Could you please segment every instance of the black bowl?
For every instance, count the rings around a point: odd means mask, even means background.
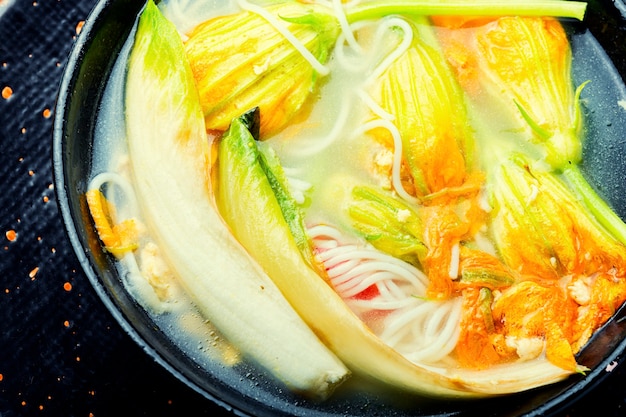
[[[185,384],[211,401],[240,415],[373,416],[377,415],[394,416],[540,416],[558,413],[604,379],[626,347],[626,328],[623,308],[600,330],[579,355],[578,361],[592,369],[584,376],[578,375],[560,383],[523,393],[487,400],[438,402],[412,397],[401,403],[382,394],[373,394],[366,389],[351,393],[348,387],[326,403],[318,404],[293,395],[276,384],[260,370],[248,364],[231,368],[212,362],[201,364],[168,337],[145,310],[128,294],[113,264],[113,259],[103,250],[89,216],[84,195],[91,169],[91,160],[97,119],[107,80],[144,4],[142,0],[101,0],[86,22],[72,52],[60,88],[55,119],[53,152],[56,192],[70,241],[87,276],[104,303],[126,332],[155,360]],[[626,213],[626,143],[620,142],[618,132],[626,132],[626,118],[616,113],[602,111],[587,115],[591,126],[585,146],[585,161],[582,171],[624,218]],[[619,74],[626,74],[626,20],[624,15],[626,7],[622,1],[599,0],[590,2],[584,28],[573,23],[571,32],[590,30],[607,54]],[[609,143],[607,138],[618,138]]]

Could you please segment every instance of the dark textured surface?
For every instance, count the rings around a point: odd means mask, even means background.
[[[86,19],[94,1],[46,0],[33,1],[18,0],[12,5],[0,0],[0,91],[9,86],[13,90],[9,98],[0,98],[0,308],[0,416],[142,416],[219,415],[224,413],[162,369],[127,336],[101,303],[83,273],[65,236],[54,193],[50,154],[52,118],[47,111],[54,111],[56,92],[69,51],[75,39],[80,22]],[[558,416],[582,417],[597,414],[610,417],[626,415],[626,371],[623,365],[613,370],[602,383]],[[18,235],[13,242],[9,239],[11,230]]]
[[[82,416],[148,415],[153,416],[186,415],[193,409],[194,415],[219,415],[219,411],[198,394],[189,389],[155,363],[126,335],[101,303],[84,275],[65,236],[59,211],[56,206],[50,157],[52,123],[56,94],[68,53],[76,37],[79,24],[86,18],[95,1],[44,0],[40,1],[18,0],[13,5],[0,1],[0,91],[9,86],[13,93],[8,99],[0,98],[0,239],[0,415],[4,417],[25,415]],[[17,238],[12,242],[5,234],[16,231]]]

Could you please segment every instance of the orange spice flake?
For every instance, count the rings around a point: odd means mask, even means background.
[[[63,323],[64,327],[69,328],[70,326],[70,324],[69,320],[65,320]]]
[[[4,377],[3,374],[0,373],[0,383],[2,381]]]
[[[64,290],[68,292],[72,290],[72,284],[69,282],[65,282],[63,286]]]
[[[8,241],[13,242],[17,239],[17,233],[15,230],[11,229],[11,230],[6,231],[5,235]]]
[[[81,31],[86,21],[82,20],[80,21],[79,21],[75,28],[77,36]]]
[[[48,118],[50,118],[51,114],[51,110],[47,108],[45,109],[44,109],[42,113],[43,117],[47,119]]]
[[[1,93],[3,99],[8,99],[12,96],[13,92],[12,88],[8,86],[4,86]]]
[[[35,267],[30,271],[29,276],[31,279],[35,279],[36,276],[39,270],[39,267]]]

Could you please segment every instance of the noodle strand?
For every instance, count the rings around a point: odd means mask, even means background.
[[[237,3],[241,9],[254,13],[262,17],[278,30],[310,64],[320,75],[325,76],[330,73],[330,69],[319,61],[285,26],[282,22],[264,8],[250,3],[246,0],[237,0]]]
[[[462,305],[460,299],[456,298],[444,301],[432,301],[424,298],[428,284],[427,276],[412,265],[377,250],[369,245],[353,243],[343,243],[344,238],[338,230],[328,225],[321,225],[308,228],[308,233],[316,249],[316,259],[324,265],[333,288],[355,312],[362,314],[377,311],[384,311],[388,313],[379,336],[384,342],[401,353],[408,359],[417,363],[434,363],[446,357],[455,347],[458,339]],[[360,298],[361,294],[367,292],[371,287],[377,290],[373,298]]]

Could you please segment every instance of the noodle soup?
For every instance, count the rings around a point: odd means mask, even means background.
[[[540,141],[531,136],[545,128],[519,98],[506,108],[493,100],[484,84],[475,99],[468,88],[452,100],[447,115],[444,98],[436,116],[468,138],[453,138],[451,148],[431,145],[436,175],[430,177],[423,156],[412,161],[406,154],[414,144],[402,140],[402,114],[393,114],[396,97],[382,86],[380,79],[388,77],[391,86],[399,75],[388,76],[396,61],[415,48],[420,61],[430,63],[446,46],[446,35],[479,31],[493,21],[454,29],[441,22],[433,26],[427,20],[392,17],[352,24],[352,32],[342,31],[328,60],[317,73],[327,72],[289,123],[257,142],[260,151],[276,157],[287,180],[287,188],[300,213],[311,246],[314,269],[378,339],[425,372],[459,381],[482,396],[504,393],[492,382],[503,375],[514,381],[508,388],[511,393],[560,380],[574,372],[584,372],[584,364],[572,363],[575,354],[602,323],[585,321],[598,310],[618,308],[626,294],[621,288],[623,245],[583,212],[584,226],[578,226],[576,210],[563,213],[584,236],[603,236],[608,246],[570,257],[551,246],[543,264],[533,268],[518,260],[518,252],[531,251],[537,240],[525,240],[518,227],[528,225],[545,232],[538,240],[551,238],[553,223],[540,217],[557,194],[580,210],[575,193],[568,191],[569,178],[560,167],[553,170]],[[137,221],[139,247],[120,256],[119,266],[129,292],[150,312],[158,326],[202,364],[217,360],[229,365],[240,363],[242,354],[197,309],[198,300],[179,281],[152,235],[135,196],[132,164],[129,160],[124,117],[125,76],[132,35],[110,78],[96,134],[91,189],[102,189],[116,210],[116,222],[131,219]],[[585,114],[585,150],[580,161],[582,168],[602,144],[607,130],[593,116],[596,107],[618,112],[624,96],[624,86],[591,34],[566,25],[573,56],[572,103]],[[190,45],[195,26],[213,17],[238,12],[242,3],[202,2],[187,4],[173,0],[159,5],[165,17],[173,22]],[[444,71],[444,77],[432,77],[436,92],[460,92],[452,57],[441,54],[441,64],[432,64],[427,71]],[[218,148],[223,132],[209,128],[208,142]],[[437,182],[461,164],[462,179]],[[531,242],[509,254],[511,241]],[[224,178],[214,178],[216,190],[228,183]],[[542,204],[529,213],[518,205]],[[458,150],[460,157],[450,168],[447,164]],[[498,212],[507,213],[515,222],[496,217]],[[579,97],[574,88],[589,80]],[[557,321],[557,315],[568,315],[570,322]],[[565,354],[559,341],[568,340]],[[610,300],[602,298],[603,291],[611,294]]]

